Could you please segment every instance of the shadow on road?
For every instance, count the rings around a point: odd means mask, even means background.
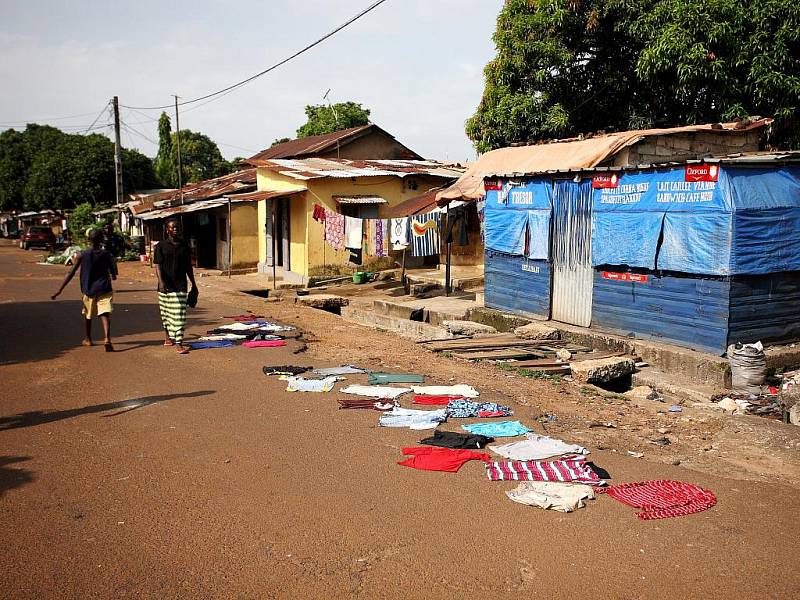
[[[49,411],[32,411],[0,418],[0,431],[35,426],[89,414],[117,410],[117,412],[103,416],[108,417],[116,416],[157,403],[176,399],[200,397],[214,394],[216,390],[202,390],[200,391],[150,396],[120,401],[87,406],[79,408]]]
[[[15,468],[8,468],[7,465],[30,460],[30,457],[12,456],[0,456],[0,497],[6,492],[11,489],[22,486],[33,481],[34,481],[33,472],[27,469]]]

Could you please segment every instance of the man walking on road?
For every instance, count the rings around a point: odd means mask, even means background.
[[[117,276],[117,270],[111,254],[102,248],[103,234],[100,229],[92,229],[87,236],[93,247],[80,253],[67,274],[59,289],[50,299],[55,301],[80,267],[80,282],[83,299],[84,331],[85,335],[82,345],[87,346],[92,346],[91,331],[92,318],[96,315],[100,318],[104,332],[104,346],[106,351],[111,353],[114,349],[110,337],[110,315],[113,309],[112,302],[113,294],[111,280],[115,280]]]
[[[197,290],[192,267],[190,247],[180,238],[180,222],[176,219],[170,219],[166,224],[167,239],[157,244],[154,255],[158,285],[159,304],[163,326],[165,331],[165,346],[175,346],[178,354],[187,354],[188,350],[183,345],[183,338],[186,321],[186,312],[189,296],[193,297],[192,305],[196,304]],[[191,289],[187,294],[187,277],[191,285]]]

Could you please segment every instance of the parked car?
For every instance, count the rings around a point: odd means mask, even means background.
[[[51,228],[46,226],[29,226],[20,239],[20,248],[26,250],[35,247],[39,247],[54,250],[56,243],[56,238]]]

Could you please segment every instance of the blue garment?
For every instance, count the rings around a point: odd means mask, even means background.
[[[215,341],[205,341],[193,342],[189,343],[190,348],[194,350],[202,349],[217,348],[227,347],[234,346],[233,342],[229,340],[219,340]]]
[[[80,266],[80,285],[82,294],[86,296],[93,297],[104,295],[112,292],[111,278],[111,274],[114,268],[111,254],[105,250],[87,249],[80,254],[78,259]]]
[[[409,223],[411,231],[412,247],[412,256],[416,257],[438,255],[440,243],[440,213],[436,212],[432,212],[419,215],[412,216]]]
[[[459,400],[451,400],[447,405],[446,409],[449,417],[460,418],[464,418],[479,417],[481,412],[494,413],[504,413],[492,416],[510,416],[513,414],[509,407],[487,402],[474,402],[467,400],[461,399]]]
[[[525,434],[532,430],[523,425],[518,421],[501,421],[503,422],[480,423],[467,425],[463,425],[462,428],[469,433],[483,435],[490,437],[511,437]]]

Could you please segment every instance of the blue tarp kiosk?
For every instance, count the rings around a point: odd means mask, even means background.
[[[488,307],[645,338],[665,340],[695,349],[722,353],[730,342],[787,342],[800,340],[800,155],[772,154],[691,163],[660,168],[581,171],[486,180],[486,214],[485,299]]]

